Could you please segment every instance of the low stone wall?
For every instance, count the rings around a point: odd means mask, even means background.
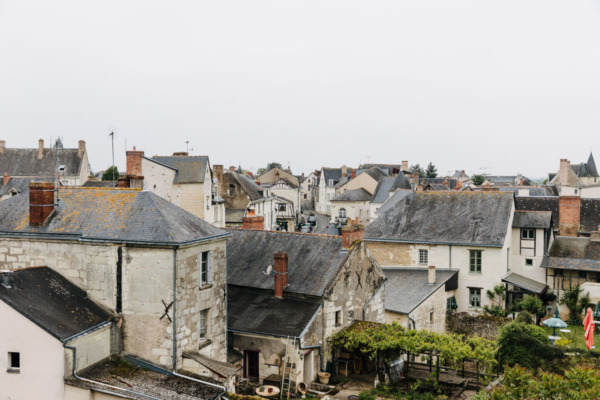
[[[486,315],[471,315],[467,313],[448,313],[446,317],[446,329],[448,333],[464,334],[468,336],[472,336],[477,335],[486,339],[495,340],[498,334],[499,328],[510,321],[511,319]]]

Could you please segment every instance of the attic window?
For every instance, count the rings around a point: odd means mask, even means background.
[[[339,310],[335,312],[335,324],[336,326],[340,326],[342,322],[341,319],[341,310]]]
[[[8,372],[19,373],[20,371],[20,353],[18,352],[9,352],[8,355]]]
[[[286,210],[286,204],[282,203],[278,203],[277,206],[277,211],[285,212]]]
[[[233,184],[229,184],[228,196],[233,197],[235,196],[236,190],[236,186]]]

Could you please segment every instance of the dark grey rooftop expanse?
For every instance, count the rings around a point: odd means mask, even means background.
[[[575,237],[563,237],[559,236],[554,241],[549,251],[549,256],[544,257],[541,266],[546,268],[569,269],[577,270],[600,271],[600,241],[594,241],[589,238]]]
[[[10,288],[0,285],[0,299],[58,339],[63,340],[102,323],[110,320],[111,315],[88,298],[86,292],[73,284],[52,269],[45,267],[38,267],[18,270],[3,275],[8,276]]]
[[[284,293],[295,293],[316,296],[322,296],[326,288],[335,276],[347,256],[347,252],[341,250],[341,237],[265,231],[230,229],[232,235],[227,244],[227,270],[228,284],[273,290],[274,280],[272,273],[269,277],[263,273],[269,265],[274,265],[274,252],[288,252],[288,287]]]
[[[411,312],[436,291],[453,277],[458,276],[458,270],[440,269],[436,269],[436,282],[432,285],[428,284],[428,268],[383,268],[383,271],[388,281],[385,288],[385,307],[387,311],[391,311],[406,314]]]
[[[227,232],[212,226],[203,220],[150,192],[145,192],[133,189],[97,188],[74,188],[63,188],[59,192],[59,204],[55,213],[47,224],[41,227],[29,225],[29,192],[0,201],[0,233],[75,235],[83,238],[130,242],[146,242],[170,244],[178,244],[207,239],[227,234]]]
[[[240,185],[246,194],[247,194],[251,201],[259,199],[263,197],[259,191],[262,190],[251,177],[245,174],[231,173],[234,178]]]
[[[319,308],[320,300],[313,298],[301,298],[284,295],[283,299],[275,298],[273,290],[263,289],[245,288],[233,285],[228,285],[227,311],[228,315],[228,329],[252,333],[280,336],[292,336],[299,337],[311,320]],[[274,277],[270,277],[272,282]]]
[[[348,190],[332,199],[331,201],[342,202],[370,201],[372,197],[370,193],[362,188],[358,188],[360,189]]]
[[[549,211],[515,211],[513,219],[513,228],[541,228],[545,229],[550,227],[551,223],[552,213]]]
[[[53,149],[45,148],[42,157],[38,157],[38,148],[6,148],[0,155],[0,176],[7,172],[10,177],[55,177],[57,170],[56,154]],[[60,164],[65,166],[63,174],[66,176],[75,176],[79,175],[82,162],[82,157],[79,156],[79,152],[76,147],[75,149],[63,149],[60,153]]]
[[[36,180],[36,178],[11,178],[8,183],[4,186],[4,180],[0,178],[0,196],[4,196],[9,195],[13,192],[17,194],[28,190],[29,183]]]
[[[411,190],[399,189],[387,200],[384,203],[375,213],[379,215],[384,213],[395,206],[399,202],[406,198],[406,197],[410,197],[414,195],[414,192]]]
[[[372,199],[371,202],[374,203],[381,204],[388,200],[390,196],[393,184],[396,178],[394,177],[382,177],[379,181]]]
[[[412,196],[408,196],[383,213],[365,229],[365,239],[372,241],[390,241],[457,244],[501,247],[504,243],[509,221],[512,213],[513,197],[512,193],[487,192],[417,192]]]
[[[209,162],[208,156],[156,156],[150,159],[171,167],[177,170],[175,177],[174,182],[179,184],[188,183],[202,183],[205,181],[206,169]],[[210,182],[210,175],[209,177],[208,176]]]

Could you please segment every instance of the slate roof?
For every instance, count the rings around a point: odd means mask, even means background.
[[[9,273],[0,274],[8,277],[10,289],[0,283],[0,299],[53,336],[62,341],[95,326],[108,322],[111,318],[110,314],[88,298],[86,292],[73,284],[58,273],[47,267],[37,267],[17,270]]]
[[[364,173],[366,173],[376,181],[380,181],[378,180],[383,176],[387,176],[387,173],[377,167],[373,167],[364,171]]]
[[[411,190],[397,190],[379,209],[375,214],[382,214],[395,206],[399,202],[405,198],[414,195],[414,192]]]
[[[451,192],[417,192],[411,197],[406,197],[391,208],[383,213],[365,229],[365,240],[419,243],[436,243],[501,247],[504,243],[505,237],[512,211],[513,195],[496,192],[465,192],[461,193]]]
[[[341,177],[339,181],[333,187],[337,189],[345,185],[351,179],[348,177]]]
[[[383,204],[390,197],[390,193],[392,190],[393,185],[396,178],[394,177],[382,177],[379,181],[372,199],[371,201],[372,203]]]
[[[408,180],[405,175],[402,171],[400,171],[395,178],[394,182],[390,190],[394,191],[398,189],[402,189],[411,190],[412,188],[409,181]]]
[[[103,385],[78,380],[72,376],[64,380],[68,385],[90,389],[95,389],[100,392],[110,393],[117,397],[122,397],[127,399],[144,400],[151,398],[166,400],[182,400],[215,399],[224,392],[221,389],[184,378],[170,375],[169,371],[159,372],[147,368],[130,365],[115,361],[105,360],[77,374],[84,378],[106,384]],[[185,375],[206,381],[210,379],[186,372]],[[119,390],[114,387],[143,394],[138,395]],[[114,388],[104,386],[109,385]]]
[[[256,184],[256,182],[249,176],[245,174],[233,173],[229,172],[233,177],[239,184],[243,191],[247,194],[251,201],[259,199],[263,197],[259,191],[262,190],[260,186]]]
[[[427,190],[436,191],[449,191],[450,189],[449,187],[444,184],[440,184],[432,183],[431,184],[427,184],[426,188]]]
[[[600,199],[587,198],[581,199],[580,218],[581,230],[585,232],[590,232],[597,231],[600,227]]]
[[[7,184],[8,185],[4,185],[4,180],[0,176],[0,196],[5,196],[10,195],[11,191],[13,190],[19,193],[23,192],[28,190],[29,183],[37,179],[35,178],[11,178]]]
[[[594,241],[589,238],[577,237],[562,237],[558,236],[554,241],[546,257],[545,256],[540,267],[549,268],[596,271],[600,271],[600,241]]]
[[[225,378],[229,377],[235,374],[239,368],[231,364],[224,362],[214,360],[201,354],[197,352],[192,353],[188,352],[184,352],[183,355],[196,361],[203,365],[212,371]]]
[[[227,304],[228,330],[287,337],[288,336],[300,337],[317,312],[320,306],[320,300],[313,298],[299,298],[284,294],[284,299],[275,298],[273,289],[265,290],[228,285],[228,297]],[[271,285],[273,285],[274,277],[270,276]]]
[[[227,244],[227,272],[228,284],[272,290],[273,286],[273,276],[268,276],[263,273],[269,265],[273,265],[275,252],[288,252],[288,287],[284,292],[316,296],[322,296],[325,290],[336,275],[347,255],[347,251],[342,251],[341,237],[265,231],[243,230],[229,229],[232,235]]]
[[[83,187],[89,187],[104,188],[117,187],[118,182],[114,181],[91,181],[87,180],[82,186]]]
[[[0,234],[42,234],[48,236],[72,235],[76,238],[138,243],[143,242],[162,244],[182,244],[222,236],[228,236],[227,232],[213,226],[201,219],[152,193],[133,189],[67,187],[59,191],[59,205],[47,224],[41,227],[29,225],[29,195],[14,196],[0,202]]]
[[[322,174],[324,175],[325,183],[328,187],[329,183],[329,180],[333,180],[334,185],[338,182],[339,182],[342,176],[342,172],[341,168],[331,168],[323,167],[322,170]]]
[[[572,164],[571,167],[574,173],[579,177],[600,177],[598,173],[592,153],[590,153],[587,163],[576,164]]]
[[[409,314],[440,288],[453,278],[458,279],[459,270],[440,269],[436,269],[436,282],[432,285],[428,285],[428,268],[404,268],[382,268],[385,275],[388,280],[385,290],[385,306],[386,310],[404,314]]]
[[[5,148],[3,153],[0,154],[0,176],[7,172],[10,177],[56,177],[56,152],[50,148],[45,148],[42,157],[38,159],[38,148],[32,148],[24,149],[22,148]],[[79,175],[83,159],[79,156],[79,152],[77,148],[74,149],[64,149],[60,151],[60,165],[65,165],[64,176],[75,176]]]
[[[177,170],[174,180],[174,183],[180,184],[191,183],[204,183],[206,170],[209,160],[208,156],[155,156],[150,159],[153,160]],[[208,178],[210,182],[210,176]]]
[[[419,184],[423,186],[425,186],[428,184],[434,185],[435,184],[439,184],[446,185],[449,189],[454,190],[456,187],[458,181],[457,179],[449,178],[420,178],[419,180]]]
[[[532,229],[540,228],[545,229],[550,227],[551,223],[552,213],[549,211],[515,211],[513,219],[513,228],[534,228]]]
[[[246,209],[225,209],[225,217],[226,223],[242,223],[244,217],[246,213]]]
[[[370,201],[372,197],[370,193],[362,188],[358,188],[360,189],[348,190],[332,199],[331,201],[344,202],[369,201]]]
[[[399,164],[371,164],[367,163],[360,166],[359,169],[369,169],[375,167],[379,168],[383,171],[388,175],[393,175],[391,174],[397,171],[401,171],[403,165]]]
[[[531,187],[506,186],[501,186],[496,188],[501,192],[512,192],[518,195],[520,189],[526,189],[529,193],[528,195],[531,197],[554,196],[559,196],[555,186]]]
[[[514,272],[510,272],[502,277],[500,281],[505,282],[526,290],[532,293],[539,294],[544,293],[549,286],[545,284],[515,273]]]
[[[559,200],[557,196],[545,197],[524,197],[517,196],[515,199],[515,211],[548,211],[552,212],[552,221],[558,222],[559,212]]]

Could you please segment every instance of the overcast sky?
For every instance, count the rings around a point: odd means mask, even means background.
[[[77,140],[86,139],[92,170],[105,169],[111,162],[110,132],[115,131],[115,157],[120,169],[124,169],[125,149],[134,146],[150,155],[185,151],[187,140],[194,155],[209,155],[212,164],[236,165],[255,170],[274,160],[290,166],[296,174],[325,166],[356,165],[366,162],[426,164],[431,160],[442,174],[461,168],[471,173],[522,174],[537,177],[558,169],[560,157],[576,163],[586,161],[591,149],[600,157],[600,0],[349,1],[197,1],[58,1],[0,0],[0,139],[7,140],[7,147],[37,147],[37,140],[63,137],[65,147],[77,147]]]

